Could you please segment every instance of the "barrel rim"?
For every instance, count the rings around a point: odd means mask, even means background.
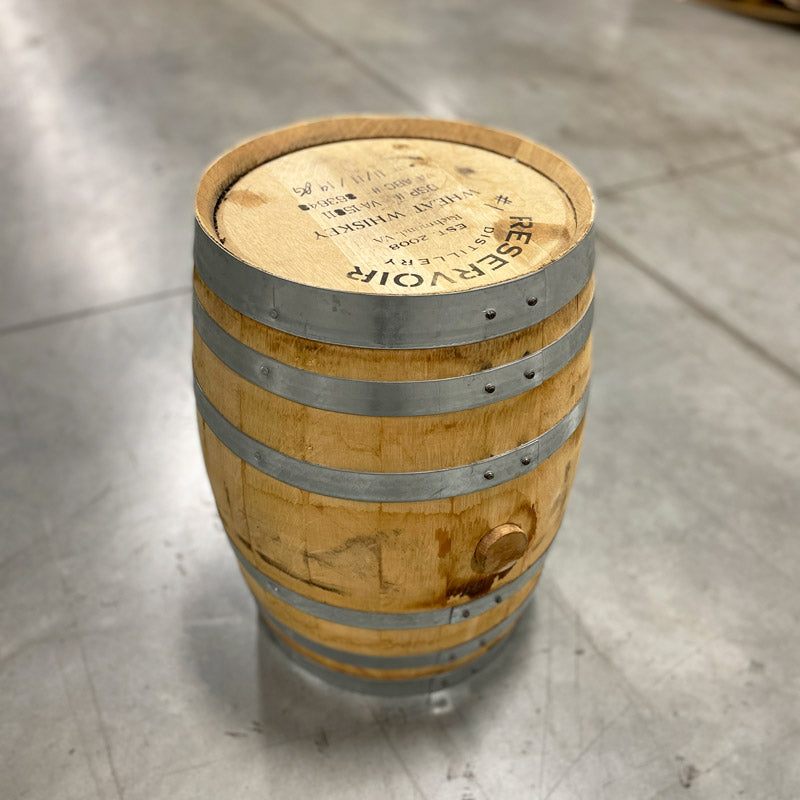
[[[515,134],[469,123],[406,117],[351,116],[317,120],[283,128],[243,142],[213,162],[202,176],[196,197],[195,262],[202,279],[221,299],[246,316],[280,330],[314,340],[357,347],[398,349],[451,346],[485,340],[523,329],[546,318],[573,298],[588,280],[592,272],[595,204],[590,187],[572,164],[554,151]],[[576,237],[568,250],[530,273],[485,286],[439,294],[383,295],[312,286],[270,273],[226,250],[218,236],[214,222],[215,210],[226,189],[243,175],[267,161],[309,147],[336,141],[392,137],[433,139],[474,146],[514,159],[536,170],[519,149],[532,146],[559,160],[567,174],[585,193],[585,215],[577,219]],[[260,146],[269,141],[282,141],[285,145],[268,158],[255,157]],[[237,162],[248,155],[238,172],[225,168],[232,162]],[[425,132],[415,134],[407,129],[418,127]],[[480,139],[491,136],[492,148]],[[574,198],[565,192],[575,210]]]

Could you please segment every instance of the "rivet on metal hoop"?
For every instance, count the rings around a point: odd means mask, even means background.
[[[496,316],[496,310],[491,308],[485,311],[485,317],[490,320],[494,319]]]
[[[524,372],[524,375],[526,379],[530,379],[534,378],[536,373],[534,369],[529,369]]]
[[[494,392],[496,388],[495,385],[490,383],[485,386],[485,391],[490,394]]]
[[[535,306],[538,302],[538,298],[536,297],[529,297],[527,300],[527,304],[530,306]]]
[[[268,314],[270,318],[275,319],[278,317],[278,311],[274,308],[269,310]]]
[[[260,372],[264,377],[268,376],[270,372],[270,368],[266,364],[262,364],[260,368]]]
[[[487,470],[484,474],[484,478],[488,480],[492,480],[495,476],[493,471],[489,470]]]
[[[530,464],[531,460],[530,456],[523,456],[521,459],[521,463],[526,466]]]

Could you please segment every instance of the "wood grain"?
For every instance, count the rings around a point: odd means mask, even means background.
[[[591,342],[562,370],[537,388],[486,406],[441,414],[409,417],[383,417],[355,415],[318,409],[289,400],[249,383],[220,362],[196,336],[194,366],[199,384],[213,405],[235,426],[259,442],[300,460],[341,469],[376,472],[401,472],[441,469],[469,464],[513,449],[535,438],[553,427],[581,398],[589,379]]]
[[[469,495],[417,503],[369,503],[315,495],[287,485],[242,462],[220,442],[201,420],[201,439],[219,513],[231,539],[256,568],[291,590],[331,605],[368,611],[389,612],[430,610],[464,602],[512,581],[540,555],[553,539],[561,521],[577,463],[582,427],[554,454],[533,471],[514,480]],[[504,521],[518,524],[531,538],[527,551],[508,573],[489,576],[476,573],[471,562],[481,536]]]

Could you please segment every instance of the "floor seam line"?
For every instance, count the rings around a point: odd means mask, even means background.
[[[731,338],[765,363],[769,364],[795,383],[800,384],[800,371],[774,354],[763,345],[746,335],[711,308],[701,303],[688,292],[668,279],[660,272],[604,231],[598,230],[596,234],[597,241],[614,252],[640,273],[646,276],[697,313],[705,320],[724,332]]]
[[[128,298],[118,301],[85,308],[15,324],[0,328],[0,337],[12,334],[77,320],[160,301],[188,294],[192,291],[192,286],[184,286],[158,292]]]
[[[420,105],[417,99],[387,78],[383,74],[372,67],[358,55],[335,38],[330,36],[313,25],[302,15],[277,0],[268,0],[269,4],[277,11],[295,23],[308,35],[329,47],[336,53],[344,57],[351,65],[355,66],[375,82],[409,105],[413,109],[424,114],[424,110]]]
[[[599,199],[612,198],[630,191],[664,185],[695,175],[708,174],[734,166],[751,163],[783,155],[800,150],[800,140],[766,149],[757,149],[736,155],[658,174],[647,177],[637,178],[604,187],[598,188],[595,193]]]

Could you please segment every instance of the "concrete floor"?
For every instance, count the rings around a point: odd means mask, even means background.
[[[671,0],[408,2],[248,0],[6,0],[0,26],[3,283],[0,292],[0,494],[3,534],[0,540],[0,797],[29,799],[294,798],[418,800],[728,798],[800,798],[800,535],[800,328],[797,324],[800,251],[800,40],[794,31]],[[367,110],[463,118],[518,131],[565,153],[590,178],[599,200],[595,378],[582,460],[564,525],[520,636],[490,672],[455,690],[399,703],[336,691],[297,673],[265,638],[216,516],[199,449],[190,380],[190,283],[193,192],[205,163],[240,139],[301,118]]]

